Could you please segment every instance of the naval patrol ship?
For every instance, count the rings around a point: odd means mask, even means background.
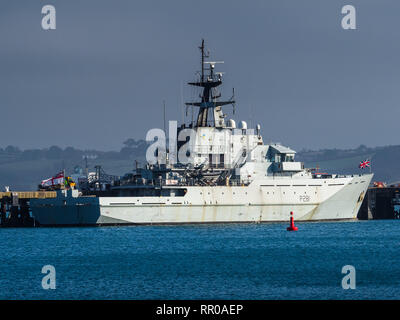
[[[38,224],[46,226],[145,224],[232,223],[251,223],[289,221],[291,211],[296,221],[321,221],[355,219],[373,175],[369,174],[340,175],[323,173],[304,167],[303,163],[295,160],[296,151],[277,143],[264,144],[260,124],[254,129],[248,128],[245,121],[236,122],[232,119],[227,119],[222,107],[235,107],[234,93],[231,98],[222,102],[218,88],[222,83],[222,73],[214,71],[218,61],[208,61],[203,39],[201,46],[201,68],[195,81],[187,84],[201,90],[200,100],[186,103],[186,108],[196,108],[198,116],[189,123],[178,126],[170,126],[168,144],[165,136],[159,135],[147,151],[147,164],[120,178],[106,176],[99,170],[80,185],[79,189],[67,188],[57,191],[57,197],[50,199],[31,199],[32,215]]]

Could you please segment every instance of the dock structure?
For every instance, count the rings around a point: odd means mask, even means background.
[[[35,221],[31,214],[30,205],[30,200],[36,198],[56,198],[56,191],[11,191],[7,192],[0,192],[0,227],[30,227],[35,225]]]
[[[400,186],[396,186],[380,187],[373,187],[368,189],[362,205],[359,212],[357,217],[361,220],[392,219],[400,219]]]

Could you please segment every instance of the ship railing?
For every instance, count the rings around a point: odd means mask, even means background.
[[[199,126],[202,127],[214,127],[215,125],[215,121],[213,120],[209,120],[207,121],[206,121],[204,126]],[[197,123],[196,121],[192,121],[189,125],[188,128],[192,128],[196,127]]]
[[[228,150],[227,149],[225,145],[204,145],[200,146],[196,146],[195,148],[195,151],[202,154],[211,154],[209,153],[215,154],[224,153]],[[210,148],[210,147],[212,147],[211,151]]]
[[[334,174],[320,173],[316,172],[318,173],[313,173],[312,177],[314,178],[312,179],[318,179],[330,177],[328,178],[347,178],[360,177],[364,175],[366,175],[369,173],[357,174]]]

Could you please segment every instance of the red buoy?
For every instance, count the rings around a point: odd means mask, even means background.
[[[291,226],[287,227],[287,231],[296,231],[298,230],[298,226],[297,228],[294,224],[293,212],[290,212],[290,225]]]

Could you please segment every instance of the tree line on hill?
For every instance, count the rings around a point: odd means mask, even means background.
[[[4,148],[0,148],[0,164],[9,161],[23,161],[47,159],[62,159],[69,160],[84,159],[85,157],[103,159],[124,160],[138,157],[141,158],[145,153],[148,146],[147,142],[143,140],[128,139],[123,143],[124,145],[120,151],[109,151],[87,150],[82,150],[71,147],[62,148],[58,146],[52,146],[48,148],[38,149],[30,149],[22,150],[15,146],[10,145]]]
[[[123,142],[123,147],[118,151],[81,150],[71,147],[62,148],[57,146],[40,149],[30,149],[22,150],[14,146],[7,146],[0,149],[0,189],[7,185],[12,185],[16,188],[33,189],[43,179],[50,177],[58,171],[63,169],[72,174],[76,167],[84,168],[87,162],[90,169],[97,165],[102,165],[106,172],[116,175],[122,175],[134,169],[136,159],[142,166],[145,162],[145,156],[149,143],[143,140],[129,139]],[[375,175],[373,181],[393,182],[400,181],[400,146],[368,147],[362,145],[357,148],[351,149],[336,149],[308,150],[304,149],[297,153],[297,161],[304,162],[306,167],[318,167],[322,170],[330,173],[349,174],[367,173],[370,169],[362,170],[358,168],[359,162],[367,159],[371,161],[372,171]]]

